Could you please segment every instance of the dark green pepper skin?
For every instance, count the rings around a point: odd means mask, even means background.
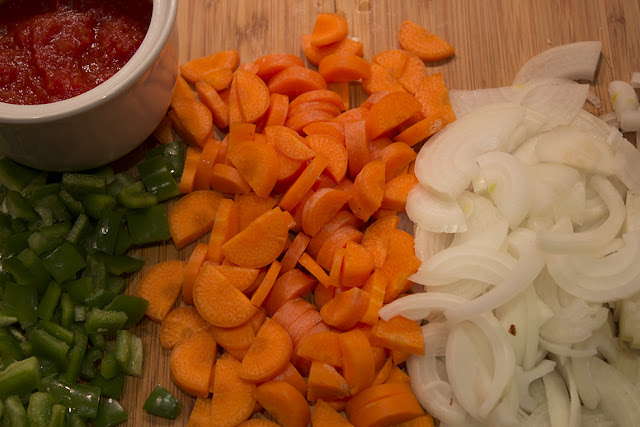
[[[142,408],[149,413],[170,419],[176,419],[181,411],[181,406],[177,398],[166,389],[160,385],[157,385],[155,389],[151,393]]]

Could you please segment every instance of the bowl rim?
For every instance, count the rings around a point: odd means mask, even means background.
[[[176,19],[178,6],[178,0],[153,0],[152,14],[148,30],[141,44],[130,60],[112,76],[104,82],[86,92],[65,100],[45,104],[23,105],[0,102],[0,124],[40,123],[63,119],[103,105],[119,95],[140,78],[157,59],[173,31]]]

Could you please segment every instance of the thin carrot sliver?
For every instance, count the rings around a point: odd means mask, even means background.
[[[309,236],[302,232],[298,232],[291,245],[287,250],[284,255],[281,262],[281,273],[285,273],[289,271],[295,267],[299,259],[305,251],[311,239]]]
[[[291,210],[302,198],[311,187],[318,177],[327,166],[330,160],[324,155],[320,154],[313,158],[313,159],[298,178],[294,182],[285,193],[280,201],[279,205],[282,209],[291,211]]]
[[[237,169],[230,165],[222,163],[217,163],[213,165],[209,174],[209,185],[211,189],[224,193],[230,194],[241,195],[249,193],[252,190],[251,187]]]
[[[179,185],[180,193],[185,194],[190,193],[194,190],[194,186],[197,169],[200,163],[201,150],[194,147],[187,147],[185,161]]]
[[[281,264],[277,261],[273,261],[269,267],[265,276],[256,290],[253,294],[251,298],[251,302],[258,307],[260,307],[273,286],[281,270]]]
[[[173,348],[170,362],[172,377],[174,381],[182,390],[192,395],[199,397],[205,398],[209,395],[210,379],[210,373],[215,362],[217,350],[217,345],[208,329],[201,329],[190,336]]]
[[[404,49],[413,53],[425,61],[440,61],[454,55],[455,49],[444,40],[436,35],[429,32],[422,27],[408,20],[404,20],[401,25],[398,34],[398,39],[400,44]]]
[[[331,283],[331,281],[325,270],[311,257],[307,253],[303,253],[298,262],[304,267],[321,283],[327,286]]]
[[[224,256],[222,253],[221,248],[226,242],[238,233],[239,229],[239,215],[238,208],[233,200],[229,199],[223,199],[220,203],[213,223],[209,240],[207,260],[220,265]]]
[[[187,263],[184,271],[184,275],[182,287],[182,298],[185,303],[189,304],[193,304],[193,284],[198,273],[203,263],[206,259],[208,252],[208,243],[198,243],[192,252]]]
[[[221,130],[229,126],[229,112],[228,107],[224,102],[216,90],[208,83],[204,81],[195,83],[195,88],[201,101],[208,107],[212,114],[213,123]]]
[[[172,309],[182,289],[182,284],[186,262],[179,260],[167,260],[155,265],[142,276],[138,283],[137,287],[136,296],[146,299],[149,303],[145,315],[155,322],[160,323]]]

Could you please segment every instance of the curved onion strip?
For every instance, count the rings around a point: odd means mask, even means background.
[[[549,413],[549,409],[546,401],[539,405],[531,414],[528,418],[526,422],[521,427],[553,427],[550,420]]]
[[[466,231],[467,227],[465,217],[463,212],[457,201],[445,199],[421,185],[414,185],[407,195],[406,212],[409,218],[420,227],[426,230],[434,232],[440,232],[453,233]]]
[[[612,129],[610,135],[607,141],[614,151],[613,166],[614,172],[619,179],[626,185],[628,189],[635,193],[640,193],[640,151],[630,142],[625,138],[623,138],[621,133],[616,129]]]
[[[516,228],[524,219],[529,212],[530,200],[529,196],[531,184],[527,169],[517,158],[507,153],[499,152],[489,152],[478,157],[477,162],[480,168],[480,172],[489,187],[489,194],[498,208],[507,219],[511,228]]]
[[[496,408],[491,411],[487,417],[485,424],[491,426],[512,426],[519,425],[519,397],[517,385],[514,377],[507,389],[508,390],[507,394],[499,403]]]
[[[433,312],[442,312],[453,306],[467,302],[467,299],[453,295],[435,292],[427,292],[429,293],[412,294],[396,300],[384,306],[378,311],[378,315],[384,320],[388,320],[393,317],[400,315],[409,319],[417,321],[427,318]]]
[[[540,337],[539,341],[540,343],[540,347],[546,350],[559,356],[570,357],[583,357],[590,356],[596,354],[596,349],[594,346],[590,346],[578,349],[568,346],[560,344],[553,343],[544,339],[545,338]]]
[[[575,357],[571,358],[571,366],[580,398],[584,406],[590,409],[595,409],[598,405],[600,399],[600,395],[594,383],[590,368],[591,358],[590,356],[588,357]]]
[[[513,349],[517,367],[523,364],[524,355],[526,351],[526,347],[529,325],[527,321],[528,311],[526,297],[526,293],[521,293],[502,305],[498,307],[494,310],[494,314],[501,324],[504,330],[510,331],[507,337]],[[532,288],[530,285],[527,290]]]
[[[462,233],[456,233],[450,246],[456,246],[467,243],[477,246],[485,246],[496,249],[501,248],[506,240],[508,230],[509,226],[507,220],[490,200],[471,192],[465,191],[458,197],[458,202],[465,215],[467,227],[467,231]]]
[[[572,80],[593,80],[600,55],[601,41],[585,41],[558,46],[547,50],[535,56],[531,59],[520,69],[513,82],[514,85],[519,85],[535,78],[546,77],[555,77],[564,78]]]
[[[580,110],[580,111],[571,123],[572,127],[592,133],[601,139],[606,139],[611,131],[612,128],[610,124],[606,123],[601,117],[597,117],[585,110]]]
[[[540,138],[540,135],[535,135],[530,138],[526,140],[510,153],[515,157],[519,159],[523,163],[529,165],[535,165],[540,162],[536,152],[536,145]]]
[[[591,336],[593,331],[601,326],[606,322],[609,310],[601,305],[595,306],[590,306],[583,299],[577,298],[569,306],[560,308],[554,315],[554,317],[545,323],[540,329],[540,336],[549,341],[558,343],[571,344],[581,342],[587,339]]]
[[[581,404],[573,371],[571,368],[571,361],[565,358],[559,358],[554,356],[553,358],[557,363],[556,367],[562,378],[569,392],[569,398],[570,402],[569,409],[569,418],[568,427],[581,427]]]
[[[455,234],[447,233],[437,233],[426,230],[416,225],[414,229],[414,244],[416,256],[423,262],[424,262],[441,251],[449,247]]]
[[[528,109],[544,115],[547,119],[542,130],[546,130],[551,129],[559,125],[566,125],[572,122],[583,106],[589,94],[589,84],[579,84],[570,80],[553,78],[531,80],[523,86],[520,105]]]
[[[587,231],[575,233],[561,232],[547,232],[543,231],[538,233],[538,243],[540,248],[545,251],[553,253],[582,252],[594,250],[603,245],[615,237],[619,231],[624,221],[625,213],[625,209],[624,202],[615,188],[607,179],[597,175],[590,179],[590,186],[592,186],[603,200],[609,211],[609,216],[602,224]]]
[[[640,230],[640,194],[638,194],[628,191],[625,201],[626,207],[626,215],[624,227],[624,232],[631,232]]]
[[[469,185],[471,181],[478,173],[478,167],[475,161],[480,154],[499,149],[503,144],[513,133],[524,118],[525,112],[523,108],[511,103],[491,104],[476,110],[449,125],[429,139],[419,152],[415,162],[415,173],[420,183],[446,198],[452,200],[456,199]]]
[[[450,247],[436,254],[421,265],[417,272],[410,276],[409,280],[426,285],[446,285],[462,279],[473,279],[487,282],[495,285],[503,281],[505,277],[516,265],[515,259],[503,251],[480,246],[462,245],[460,246]]]
[[[458,90],[454,89],[449,91],[449,98],[454,111],[455,116],[458,120],[462,117],[475,110],[486,105],[494,103],[509,102],[513,100],[515,96],[515,88],[512,86],[491,88],[472,90]]]
[[[463,279],[447,285],[439,285],[435,286],[429,285],[425,286],[427,292],[441,292],[459,296],[470,300],[484,293],[491,285],[487,283],[476,280],[467,279]]]
[[[552,426],[569,426],[570,414],[570,399],[563,379],[559,373],[555,370],[542,377],[543,384],[544,382],[547,403],[549,408],[549,414]]]
[[[600,406],[606,415],[615,421],[618,426],[623,427],[630,427],[635,426],[640,418],[640,389],[616,369],[609,364],[595,357],[591,358],[591,372],[597,389],[601,397],[600,402]]]
[[[609,83],[608,92],[610,100],[618,121],[622,122],[623,113],[630,111],[637,110],[640,106],[637,95],[634,88],[629,83],[618,80],[614,80]]]
[[[530,214],[535,217],[552,215],[554,220],[567,216],[575,223],[582,224],[584,220],[584,213],[586,202],[586,187],[584,175],[572,167],[553,163],[539,163],[529,167],[529,171],[533,185],[532,198]]]
[[[541,253],[537,249],[533,232],[526,230],[522,233],[531,234],[530,238],[523,238],[526,240],[518,245],[519,258],[515,265],[504,277],[503,281],[490,290],[486,293],[464,304],[445,311],[445,315],[449,321],[454,322],[469,319],[480,314],[491,310],[507,302],[522,291],[533,282],[544,266],[544,259]]]
[[[527,412],[532,413],[538,405],[538,402],[529,394],[529,385],[535,380],[542,377],[555,369],[556,364],[553,360],[544,359],[537,365],[528,371],[524,371],[520,366],[516,367],[516,372],[515,376],[519,392],[520,400],[520,406]]]

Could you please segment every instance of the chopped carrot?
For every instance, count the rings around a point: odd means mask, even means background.
[[[309,360],[314,360],[326,363],[332,366],[338,367],[342,367],[342,354],[339,339],[339,333],[332,331],[320,332],[308,336],[301,340],[296,349],[296,355]]]
[[[214,369],[212,405],[211,407],[212,421],[210,425],[221,426],[235,426],[246,420],[251,416],[256,405],[256,401],[254,394],[256,388],[254,384],[245,381],[238,377],[238,373],[241,363],[225,352],[217,361]]]
[[[256,75],[248,71],[237,69],[234,78],[237,82],[238,99],[240,104],[240,112],[245,122],[253,123],[259,119],[268,109],[270,98],[269,90],[263,80]]]
[[[304,133],[308,136],[313,135],[325,135],[333,137],[337,140],[344,146],[344,132],[343,128],[339,125],[335,123],[331,122],[315,122],[304,127],[303,129]]]
[[[291,211],[291,210],[311,188],[313,184],[318,177],[327,166],[330,160],[324,155],[320,154],[313,158],[298,178],[293,183],[285,193],[280,201],[279,205],[282,209]]]
[[[396,366],[406,361],[412,354],[412,353],[405,351],[398,350],[394,349],[395,350],[390,350],[391,356],[392,359],[395,366]]]
[[[395,254],[391,256],[388,256],[381,268],[387,279],[388,283],[385,292],[385,297],[384,302],[387,303],[398,297],[401,293],[405,292],[412,286],[412,282],[408,281],[408,277],[415,273],[421,265],[421,261],[414,255],[401,255]]]
[[[383,90],[379,90],[373,93],[359,106],[370,109],[373,105],[389,93],[389,91]]]
[[[179,249],[196,240],[211,230],[218,208],[220,202],[223,198],[220,193],[213,191],[202,190],[189,193],[177,201],[169,210],[168,217],[170,231],[175,247]]]
[[[382,425],[392,425],[407,421],[424,415],[424,411],[412,392],[406,392],[404,393],[397,393],[381,398],[361,407],[353,408],[349,416],[349,420],[355,425],[366,427]]]
[[[418,56],[412,53],[408,53],[407,61],[404,68],[399,82],[408,93],[415,94],[419,85],[427,76],[427,70],[425,64]]]
[[[369,305],[369,298],[368,293],[358,288],[352,288],[343,293],[338,294],[330,301],[322,307],[321,312],[322,319],[329,325],[342,330],[347,330],[351,328],[359,321]]]
[[[238,427],[279,427],[279,424],[276,423],[265,418],[254,418],[245,421],[239,424],[238,423]]]
[[[234,78],[231,84],[228,98],[229,120],[230,125],[237,123],[244,123],[244,119],[242,114],[238,90],[238,81]]]
[[[388,182],[392,179],[400,175],[402,170],[410,164],[416,158],[417,154],[410,146],[403,142],[394,142],[383,149],[381,153],[381,159],[385,164],[385,182]]]
[[[205,328],[197,331],[175,346],[172,351],[170,364],[173,381],[184,391],[195,396],[204,398],[208,397],[211,377],[210,374],[216,359],[217,345],[209,330]]]
[[[281,71],[295,65],[300,66],[304,66],[304,62],[297,56],[292,54],[278,53],[273,53],[261,57],[255,60],[254,62],[258,67],[257,75],[266,82]]]
[[[340,248],[336,250],[334,256],[329,274],[330,284],[337,288],[342,288],[342,272],[344,260],[345,251],[346,247],[344,248]],[[334,289],[332,296],[332,299],[336,292],[337,289]],[[323,306],[330,301],[326,301],[321,305]]]
[[[210,135],[213,129],[213,122],[212,113],[206,105],[194,98],[183,98],[175,99],[172,106],[176,116],[177,120],[181,123],[183,131],[181,135],[188,144],[202,147]]]
[[[379,91],[392,92],[401,91],[405,91],[404,87],[397,78],[396,78],[386,69],[376,63],[372,63],[370,66],[370,78],[362,80],[362,87],[364,92],[371,95],[372,94]]]
[[[412,235],[402,230],[398,229],[392,229],[389,237],[388,256],[389,257],[396,255],[405,256],[411,256],[415,254],[415,243],[414,239]]]
[[[281,71],[269,80],[268,88],[271,93],[279,93],[288,96],[291,100],[303,93],[314,90],[325,89],[327,88],[326,82],[318,72],[302,66],[294,65]]]
[[[211,86],[214,90],[218,91],[222,90],[226,88],[231,84],[234,74],[234,70],[230,68],[226,67],[220,68],[215,68],[209,71],[202,75],[202,80],[195,83],[196,87],[199,83],[206,83]]]
[[[287,250],[284,255],[282,259],[280,272],[283,274],[293,269],[302,255],[305,251],[311,239],[309,236],[304,233],[300,232],[296,236],[292,242],[291,246]]]
[[[153,135],[159,143],[165,145],[176,141],[177,139],[170,121],[165,114],[161,120],[154,130]]]
[[[196,170],[193,188],[195,190],[210,190],[210,177],[212,168],[216,161],[221,147],[220,142],[210,138],[204,145],[200,156],[200,160]]]
[[[328,55],[336,53],[348,53],[360,56],[363,56],[363,44],[360,42],[350,38],[346,38],[324,46],[314,46],[311,42],[312,34],[303,34],[301,39],[302,41],[302,47],[305,55],[311,64],[318,66],[321,60]]]
[[[184,270],[184,276],[182,286],[182,297],[184,302],[188,304],[193,304],[193,284],[201,267],[207,256],[208,252],[208,243],[198,243],[191,254]]]
[[[398,176],[387,182],[385,186],[381,208],[397,211],[404,211],[409,191],[416,185],[418,181],[414,173],[409,173]]]
[[[324,57],[319,63],[318,70],[327,83],[335,83],[355,81],[370,78],[371,74],[370,70],[369,63],[361,57],[357,55],[345,53],[335,53]]]
[[[374,267],[374,261],[373,256],[366,247],[349,240],[346,244],[342,266],[341,286],[346,287],[362,287],[369,277]]]
[[[372,327],[372,342],[376,344],[392,350],[396,350],[413,354],[424,355],[424,339],[422,331],[418,323],[401,316],[397,316],[387,321],[381,319]]]
[[[352,197],[348,202],[351,209],[355,216],[364,221],[368,220],[374,212],[380,208],[384,194],[385,180],[385,163],[381,160],[375,160],[366,164],[358,174],[350,190]]]
[[[330,114],[334,117],[338,116],[342,110],[334,104],[328,102],[322,101],[309,101],[303,103],[297,104],[294,108],[290,108],[288,112],[288,117],[294,117],[300,113],[307,112],[313,110],[318,111],[322,111]]]
[[[455,118],[454,112],[450,102],[449,95],[441,73],[436,73],[422,80],[416,90],[415,96],[422,106],[421,111],[426,118],[435,117],[442,118],[446,124],[453,122]]]
[[[412,95],[405,92],[390,92],[372,106],[366,121],[366,126],[367,134],[370,140],[382,135],[410,118],[417,112],[421,110],[422,106],[418,100]]]
[[[348,165],[348,153],[343,143],[341,143],[339,139],[329,135],[318,134],[316,135],[308,135],[306,138],[307,143],[314,152],[323,154],[330,160],[326,167],[325,171],[332,180],[336,183],[340,182],[345,178]]]
[[[315,309],[313,305],[304,299],[298,297],[294,297],[289,299],[276,310],[272,317],[272,320],[279,324],[283,329],[288,330],[296,321],[299,317],[307,311]]]
[[[182,75],[187,81],[194,82],[206,79],[206,75],[213,70],[219,68],[227,68],[236,69],[239,63],[239,53],[235,50],[231,50],[227,51],[223,51],[207,56],[194,59],[180,66],[180,71]]]
[[[408,394],[412,393],[410,385],[403,383],[395,383],[391,384],[385,384],[371,385],[352,397],[345,407],[345,412],[350,419],[353,413],[361,408],[364,408],[376,401],[386,397],[401,394]]]
[[[250,223],[264,213],[272,209],[277,205],[277,201],[273,197],[264,198],[260,197],[253,192],[240,195],[237,195],[234,200],[238,207],[239,219],[239,228],[242,230],[247,227]]]
[[[233,265],[219,265],[214,267],[216,269],[220,272],[225,279],[235,287],[242,292],[245,292],[254,282],[257,278],[260,270],[255,268],[250,268]]]
[[[333,122],[340,125],[344,130],[346,123],[358,122],[362,120],[366,120],[369,113],[369,109],[361,107],[357,107],[346,111],[340,115],[333,119]]]
[[[369,296],[369,304],[360,321],[369,325],[375,325],[379,318],[378,313],[383,304],[387,282],[386,276],[377,268],[369,277],[363,288],[364,291],[368,292]]]
[[[180,179],[179,187],[181,195],[193,192],[197,169],[200,163],[201,150],[194,147],[187,147],[185,161],[182,175]]]
[[[261,197],[267,198],[273,189],[278,177],[278,170],[279,166],[277,153],[273,147],[267,143],[254,142],[250,143],[238,143],[228,150],[227,156],[245,179],[257,195]]]
[[[248,62],[246,63],[240,64],[236,70],[237,71],[243,71],[248,72],[254,75],[256,75],[259,69],[258,65],[252,62]]]
[[[291,325],[287,331],[295,348],[297,347],[303,338],[308,335],[311,331],[319,325],[324,324],[318,310],[315,307],[305,312]]]
[[[316,260],[319,265],[326,270],[330,270],[333,263],[335,252],[341,248],[345,248],[348,241],[353,241],[358,243],[362,240],[363,233],[351,225],[347,224],[339,228],[331,235],[327,238],[316,256]]]
[[[239,215],[238,208],[233,200],[224,198],[220,203],[212,227],[208,245],[208,249],[207,260],[217,264],[221,263],[224,256],[221,250],[222,246],[239,232]]]
[[[294,387],[287,382],[271,380],[264,383],[257,387],[255,391],[255,397],[260,404],[276,419],[278,423],[284,427],[307,427],[311,418],[310,408],[304,396]]]
[[[175,86],[171,101],[171,107],[173,107],[173,103],[181,98],[185,98],[196,99],[196,96],[188,82],[179,74],[177,77]]]
[[[273,316],[287,301],[298,297],[303,298],[307,297],[313,290],[317,281],[299,269],[292,269],[278,278],[271,291],[262,306],[266,309],[268,315]]]
[[[308,235],[313,236],[319,232],[325,224],[329,222],[345,204],[352,197],[347,193],[343,191],[330,188],[324,188],[315,192],[307,201],[303,209],[302,220],[302,228]]]
[[[308,161],[293,160],[276,149],[276,152],[278,156],[279,164],[279,170],[278,177],[274,191],[281,193],[287,190],[293,181],[294,182],[308,164]]]
[[[239,377],[250,382],[262,382],[270,380],[284,370],[289,362],[293,349],[291,338],[283,328],[275,322],[270,319],[266,319],[242,361],[238,374]]]
[[[406,65],[409,55],[406,50],[398,49],[392,49],[390,50],[386,50],[374,55],[372,61],[384,68],[396,79],[400,79]]]
[[[393,138],[396,141],[406,142],[409,146],[413,146],[425,140],[443,128],[447,123],[446,118],[438,116],[428,117],[412,125]]]
[[[210,331],[216,342],[224,349],[230,351],[235,351],[248,350],[255,338],[255,333],[249,320],[246,322],[236,327],[228,328],[223,328],[210,325]]]
[[[303,253],[298,262],[313,276],[321,283],[327,286],[331,285],[331,280],[323,268],[310,256],[306,253]]]
[[[197,397],[194,404],[193,408],[189,416],[189,419],[187,425],[189,427],[207,427],[211,425],[211,421],[212,416],[211,411],[211,398],[206,398]]]
[[[226,279],[213,263],[205,263],[201,268],[194,284],[193,293],[193,297],[195,305],[202,317],[212,324],[216,326],[229,328],[238,326],[246,322],[257,313],[257,309],[242,292],[232,285]]]
[[[335,367],[317,360],[312,361],[309,376],[307,382],[307,400],[314,401],[320,399],[340,399],[349,396],[350,393],[349,386],[343,376],[339,374]]]
[[[357,219],[350,210],[341,210],[315,235],[314,235],[309,243],[307,251],[312,257],[317,257],[320,250],[329,236],[333,235],[335,231],[344,225],[350,225],[357,228],[361,225],[361,220]],[[385,258],[383,258],[380,265],[381,265]]]
[[[372,387],[384,383],[388,377],[390,373],[395,366],[391,357],[388,357],[385,362],[383,366],[377,371],[376,376],[372,384]]]
[[[375,160],[381,159],[383,150],[394,142],[393,140],[387,137],[382,136],[369,141],[370,159]]]
[[[136,296],[146,299],[149,303],[145,315],[157,323],[161,323],[173,307],[181,292],[186,262],[179,260],[167,260],[155,265],[142,276],[137,285]]]
[[[251,298],[251,302],[258,307],[260,307],[273,286],[281,270],[281,264],[277,261],[273,261],[269,267],[265,276],[261,282],[259,286],[253,294]]]
[[[286,120],[285,125],[295,131],[301,133],[305,127],[313,123],[333,120],[336,116],[334,112],[312,109],[309,110],[301,111],[294,116],[291,116]]]
[[[328,84],[328,89],[336,93],[340,96],[344,106],[343,110],[348,110],[350,107],[350,86],[348,82],[333,82]]]
[[[161,346],[166,349],[170,349],[177,345],[196,332],[202,329],[209,327],[209,323],[200,316],[194,306],[184,306],[175,309],[168,313],[163,320],[160,326],[159,335]]]
[[[269,106],[265,115],[265,119],[263,124],[263,128],[273,126],[284,125],[288,114],[289,106],[289,100],[288,96],[276,93],[272,93],[270,96]]]
[[[243,142],[251,141],[255,141],[256,129],[256,125],[252,123],[234,123],[229,126],[227,149],[227,151],[234,149],[233,147]]]
[[[195,86],[198,96],[202,103],[206,105],[209,109],[211,111],[213,123],[221,130],[229,126],[229,112],[228,108],[216,90],[208,83],[204,81],[196,82]]]
[[[401,25],[398,34],[398,39],[401,46],[406,50],[415,54],[424,61],[439,61],[454,55],[455,49],[444,40],[420,26],[408,20],[404,20]]]
[[[298,133],[284,126],[270,126],[265,128],[265,132],[268,143],[276,148],[284,155],[295,160],[304,161],[312,158],[317,154],[305,144],[305,139],[301,137]]]
[[[324,46],[344,39],[348,33],[348,23],[344,17],[335,13],[319,13],[316,18],[312,32],[310,41],[313,46]]]
[[[305,380],[297,369],[288,361],[287,365],[283,371],[272,379],[275,381],[283,381],[288,383],[298,390],[302,395],[306,395],[307,391],[307,384]]]
[[[354,329],[340,334],[340,345],[343,357],[343,374],[346,380],[349,385],[351,394],[354,395],[370,386],[375,377],[375,362],[372,349],[368,339],[360,329]]]
[[[306,92],[291,101],[290,105],[290,109],[294,110],[303,104],[313,102],[321,102],[328,103],[333,105],[341,111],[344,111],[345,109],[342,98],[338,94],[331,90],[326,89],[324,90],[315,90]]]
[[[326,427],[330,426],[335,427],[353,427],[353,425],[346,420],[341,414],[325,401],[321,399],[319,399],[314,406],[311,419],[312,427]]]
[[[427,414],[427,415],[420,416],[401,423],[396,424],[392,427],[434,427],[434,420],[431,415]]]
[[[346,149],[348,158],[348,164],[349,174],[351,178],[355,178],[359,174],[362,169],[370,160],[369,144],[366,131],[366,124],[365,120],[358,120],[360,121],[348,122],[344,125]]]
[[[211,189],[228,194],[243,195],[249,193],[252,189],[249,184],[235,167],[224,163],[217,163],[212,166],[209,176],[209,185]]]
[[[253,221],[245,228],[224,244],[221,248],[223,254],[231,261],[238,265],[246,267],[257,268],[265,266],[271,263],[282,253],[285,243],[288,238],[288,229],[286,219],[278,207],[268,211],[261,215]]]
[[[362,241],[363,246],[367,247],[374,257],[374,263],[376,267],[381,268],[387,256],[387,251],[392,230],[397,228],[399,224],[399,217],[396,215],[391,215],[377,220],[366,229]]]

